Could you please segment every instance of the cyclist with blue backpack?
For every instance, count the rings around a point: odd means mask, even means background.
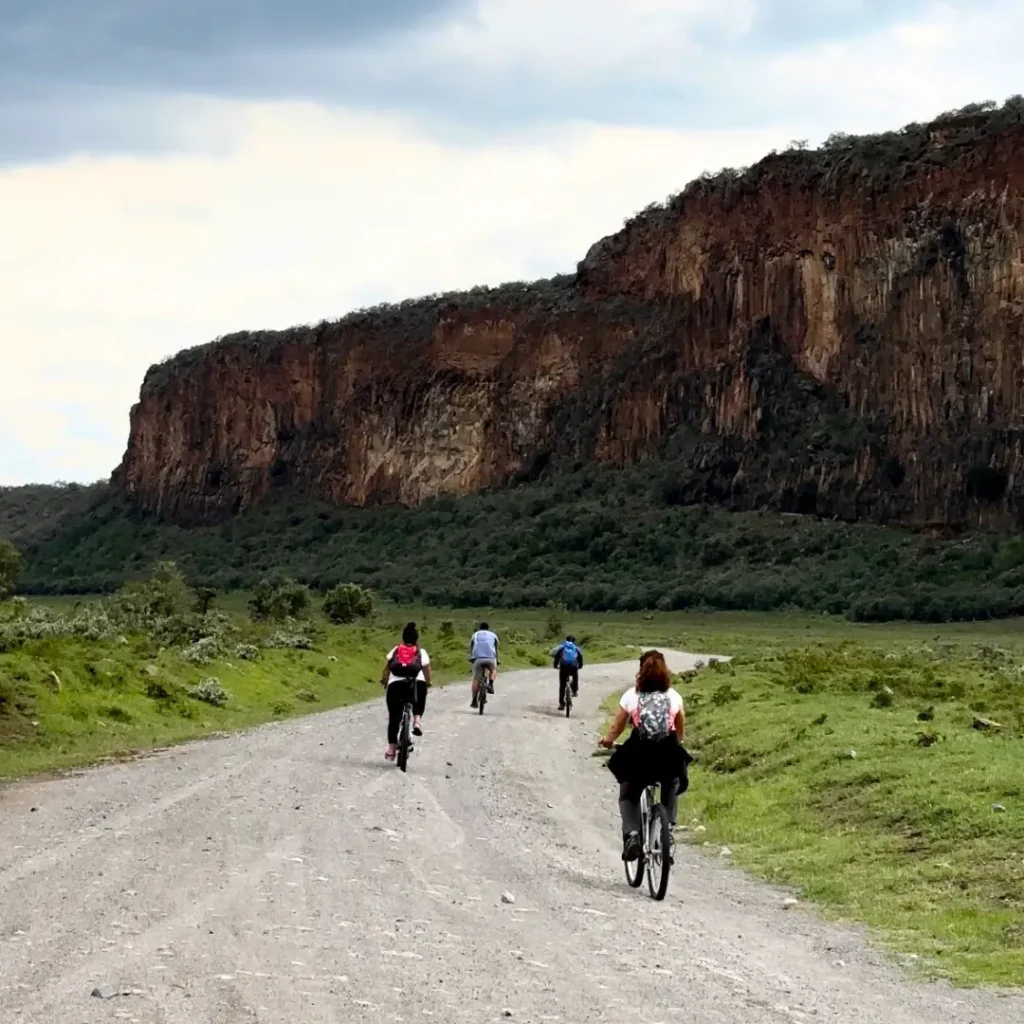
[[[565,640],[551,651],[553,666],[559,673],[559,710],[564,710],[566,705],[565,695],[567,685],[571,685],[571,690],[573,697],[578,696],[579,682],[579,672],[583,665],[583,654],[574,636],[568,635]]]

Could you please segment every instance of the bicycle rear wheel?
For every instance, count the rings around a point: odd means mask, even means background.
[[[649,853],[649,859],[647,879],[651,897],[659,901],[663,900],[667,892],[671,862],[671,828],[666,809],[660,801],[652,806],[647,824],[647,846]]]
[[[643,840],[647,833],[647,824],[649,817],[649,796],[646,789],[641,796],[640,805],[641,835],[641,852],[639,858],[634,862],[626,861],[625,866],[626,877],[629,885],[634,888],[638,888],[642,885],[645,875],[646,861],[645,852],[646,844]]]
[[[573,699],[571,689],[567,684],[565,694],[565,714],[567,718],[570,717]]]
[[[412,704],[406,703],[404,707],[400,730],[397,757],[398,768],[403,772],[407,772],[408,759],[411,747],[411,732]]]

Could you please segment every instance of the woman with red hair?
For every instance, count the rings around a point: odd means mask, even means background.
[[[608,765],[620,785],[619,802],[623,834],[623,860],[636,861],[642,852],[639,804],[644,788],[655,783],[661,783],[661,799],[672,825],[676,823],[677,796],[688,788],[688,764],[693,760],[682,744],[685,732],[685,714],[682,697],[672,686],[671,676],[663,655],[655,649],[642,654],[635,685],[623,694],[615,718],[600,745],[611,749],[628,724],[633,725],[630,737],[613,753]]]

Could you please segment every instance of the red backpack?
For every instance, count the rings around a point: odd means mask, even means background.
[[[391,675],[401,679],[415,680],[423,669],[421,653],[418,646],[400,644],[395,650],[389,662],[389,671]]]

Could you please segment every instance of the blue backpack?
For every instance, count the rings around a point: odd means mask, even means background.
[[[579,652],[578,647],[570,641],[566,641],[562,646],[561,659],[562,666],[576,667],[578,662]]]

